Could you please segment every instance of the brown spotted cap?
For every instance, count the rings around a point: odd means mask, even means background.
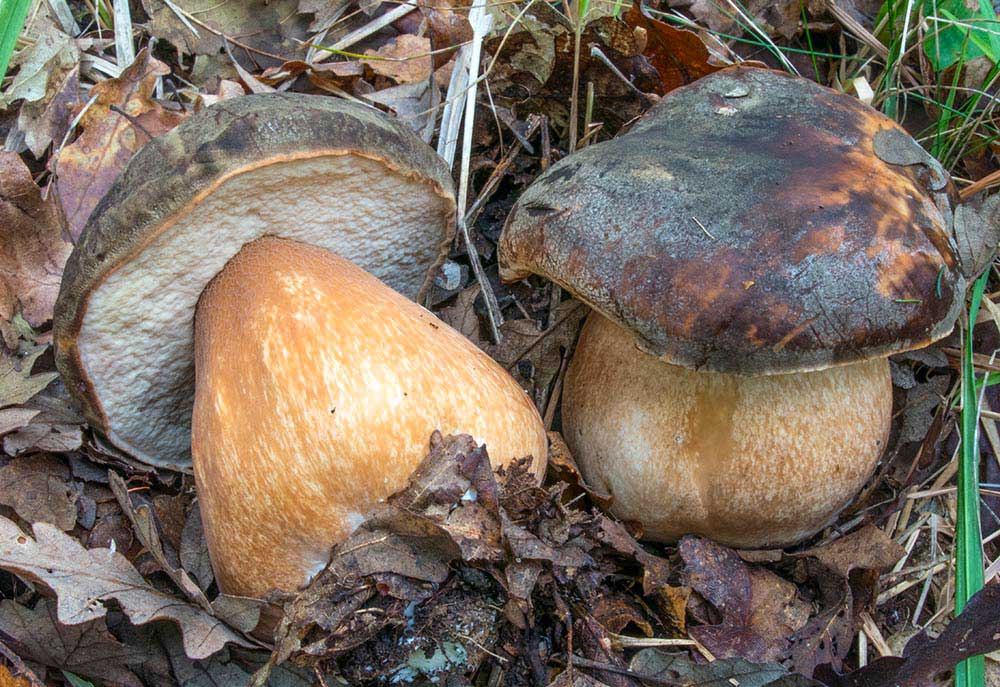
[[[965,287],[951,234],[947,174],[899,125],[853,98],[788,74],[760,68],[732,67],[669,93],[626,134],[573,155],[550,168],[522,195],[510,215],[500,241],[501,275],[508,280],[538,273],[559,284],[605,316],[634,332],[644,350],[683,367],[744,374],[768,374],[820,369],[922,347],[948,334],[959,312]]]

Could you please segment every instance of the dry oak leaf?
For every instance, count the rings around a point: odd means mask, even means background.
[[[16,153],[0,152],[0,230],[0,319],[9,323],[18,312],[31,326],[38,327],[51,319],[54,303],[58,293],[63,267],[73,247],[63,237],[63,224],[57,201],[51,197],[43,197],[42,191],[34,182],[30,172]],[[12,348],[17,335],[12,328],[3,327],[5,341]]]
[[[4,627],[4,633],[13,639],[14,646],[25,658],[52,668],[66,670],[106,684],[124,687],[142,687],[142,682],[127,666],[141,664],[146,651],[143,647],[134,647],[123,644],[110,634],[103,619],[71,626],[63,625],[57,621],[55,601],[43,598],[32,610],[10,600],[0,601],[0,627]]]
[[[48,523],[37,523],[33,525],[34,539],[28,536],[11,520],[0,516],[0,568],[47,587],[58,595],[58,621],[64,624],[75,625],[103,617],[107,614],[106,602],[115,599],[134,625],[141,625],[156,620],[172,620],[182,631],[185,651],[191,659],[203,659],[219,651],[228,643],[250,648],[256,646],[237,634],[221,621],[195,606],[152,587],[122,554],[110,549],[84,549],[78,541]]]
[[[96,84],[91,92],[97,96],[79,121],[84,132],[70,145],[64,148],[53,166],[57,177],[56,188],[65,213],[70,233],[74,241],[78,238],[92,211],[111,186],[118,174],[137,151],[151,139],[173,129],[183,118],[182,114],[166,110],[152,98],[157,78],[170,73],[168,66],[151,57],[147,49],[140,53],[133,64],[118,77]],[[112,105],[127,113],[128,118],[110,110]]]

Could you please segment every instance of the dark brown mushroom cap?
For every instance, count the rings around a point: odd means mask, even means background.
[[[510,214],[499,244],[502,277],[515,280],[536,272],[565,287],[602,314],[634,332],[647,351],[684,367],[742,374],[765,374],[824,368],[925,346],[950,332],[960,309],[965,288],[950,232],[946,174],[898,125],[855,99],[800,78],[767,69],[736,67],[723,70],[669,93],[623,137],[585,149],[553,166],[526,190]]]
[[[89,422],[121,448],[147,463],[172,468],[189,468],[189,431],[193,384],[193,318],[195,301],[206,284],[244,244],[266,234],[284,236],[333,249],[409,297],[415,297],[432,269],[443,259],[454,232],[454,190],[449,171],[441,159],[409,129],[373,109],[335,98],[297,94],[269,94],[240,97],[207,108],[139,150],[96,208],[66,266],[54,318],[56,362],[68,388],[81,403]],[[160,281],[144,283],[146,267]],[[106,350],[84,355],[85,348]]]

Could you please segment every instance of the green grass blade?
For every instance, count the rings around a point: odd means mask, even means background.
[[[16,42],[23,28],[32,0],[0,0],[0,82],[5,77]]]
[[[983,586],[982,538],[979,512],[978,445],[978,401],[976,391],[972,340],[976,317],[981,303],[989,271],[986,271],[974,284],[970,306],[968,330],[965,338],[962,365],[962,386],[963,404],[961,416],[961,451],[958,477],[956,541],[956,577],[955,600],[956,614],[961,613],[970,597]],[[955,677],[956,687],[983,687],[985,683],[985,664],[982,656],[966,660],[957,666]]]

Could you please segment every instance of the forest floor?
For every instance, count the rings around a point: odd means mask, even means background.
[[[613,137],[667,93],[727,64],[752,61],[803,76],[857,98],[901,123],[950,172],[957,197],[976,198],[1000,184],[1000,22],[987,0],[749,0],[661,0],[642,9],[603,0],[502,0],[484,8],[456,0],[403,3],[396,0],[3,0],[0,51],[13,54],[0,97],[0,393],[0,685],[195,685],[405,682],[492,685],[845,685],[948,684],[960,657],[1000,649],[1000,376],[1000,276],[989,265],[953,335],[927,349],[893,356],[894,410],[891,441],[874,476],[832,527],[788,550],[736,551],[694,536],[671,546],[637,543],[638,527],[607,516],[605,499],[587,488],[559,436],[561,383],[587,309],[541,278],[503,285],[498,276],[496,243],[508,212],[526,185],[569,152]],[[352,535],[365,554],[336,553],[330,568],[301,595],[281,598],[287,618],[274,638],[252,635],[262,604],[217,594],[189,474],[153,469],[124,454],[87,426],[54,371],[51,318],[64,264],[92,211],[137,149],[201,109],[226,99],[274,91],[306,92],[366,102],[404,121],[453,165],[469,240],[458,239],[426,305],[486,351],[530,391],[553,442],[546,483],[536,487],[519,467],[492,476],[483,452],[463,438],[438,440],[412,485],[389,500],[391,510]],[[960,685],[1000,684],[1000,664],[989,657],[961,668]],[[443,507],[465,509],[483,539],[477,547],[440,516]],[[423,554],[403,567],[392,547],[410,547],[414,521],[424,528]],[[457,115],[470,92],[476,100],[470,137]],[[981,584],[987,585],[957,622],[955,612]],[[462,67],[481,54],[476,86]],[[419,497],[428,475],[437,480],[433,498]],[[475,486],[478,501],[454,500]],[[17,5],[28,7],[21,32]]]

